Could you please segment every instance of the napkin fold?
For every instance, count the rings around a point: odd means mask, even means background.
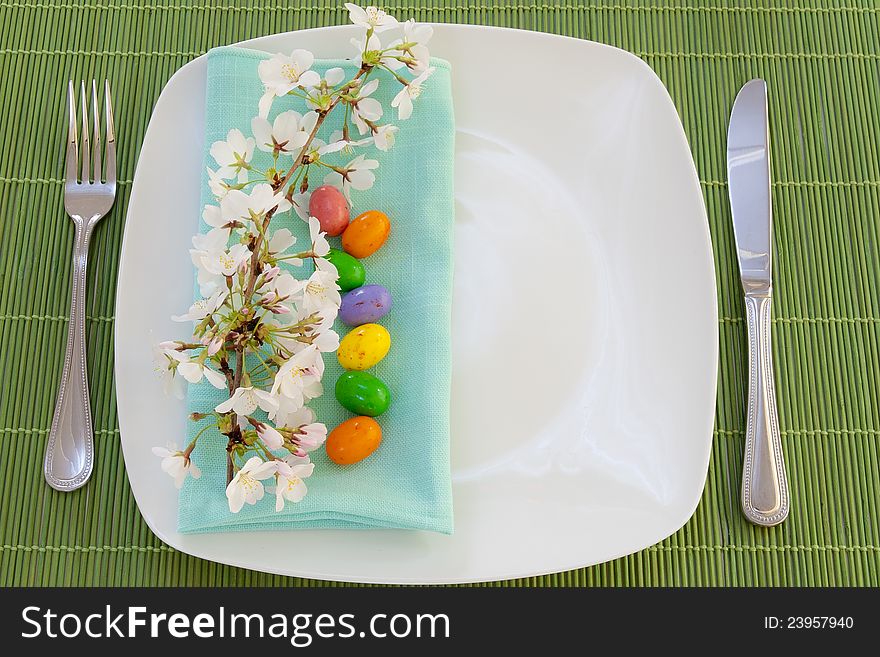
[[[360,463],[343,467],[330,462],[322,448],[310,453],[316,470],[306,481],[309,491],[301,503],[287,503],[280,513],[274,511],[274,496],[267,492],[262,500],[234,514],[229,511],[224,492],[226,484],[225,439],[212,430],[201,439],[192,457],[203,473],[199,479],[188,478],[179,496],[178,528],[183,533],[328,528],[403,528],[452,533],[453,523],[449,458],[450,332],[453,229],[453,182],[454,126],[449,63],[434,58],[435,71],[415,103],[415,110],[409,120],[399,121],[389,102],[401,87],[387,73],[379,72],[380,87],[373,96],[382,102],[389,120],[400,127],[393,149],[384,153],[370,146],[364,153],[380,162],[375,185],[369,191],[352,191],[352,217],[369,209],[382,209],[391,219],[392,232],[384,247],[364,260],[368,283],[383,284],[393,295],[393,309],[379,322],[389,330],[393,342],[388,356],[369,371],[387,383],[393,397],[390,409],[377,419],[384,433],[378,451]],[[257,73],[258,62],[271,57],[269,53],[226,46],[208,52],[204,163],[215,167],[208,151],[212,142],[223,139],[232,127],[248,135],[263,89]],[[334,386],[342,370],[333,353],[325,354],[324,396],[310,403],[320,421],[331,429],[352,415],[335,400]],[[189,412],[208,410],[229,397],[226,392],[205,384],[188,387]],[[308,243],[308,226],[292,211],[272,221],[274,229],[289,227],[300,244]],[[275,101],[269,120],[284,110],[308,111],[302,100],[289,96]],[[318,60],[313,68],[320,73],[338,66],[353,74],[358,65],[348,60]],[[341,117],[330,116],[318,136],[326,141],[331,131],[340,128]],[[202,174],[202,205],[213,202],[206,173]],[[350,329],[337,320],[336,330],[342,337]],[[190,423],[190,441],[199,427]],[[353,156],[338,154],[340,164]],[[333,238],[330,245],[339,247],[338,238]],[[323,181],[312,180],[313,189]],[[210,228],[202,222],[201,232]]]

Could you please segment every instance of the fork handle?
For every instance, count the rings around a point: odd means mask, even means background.
[[[72,269],[72,287],[70,316],[65,360],[52,423],[47,445],[44,466],[45,479],[52,488],[61,491],[72,491],[84,485],[92,473],[94,456],[94,445],[86,360],[85,328],[86,275],[89,244],[94,218],[87,219],[74,215],[75,235]]]
[[[775,399],[771,343],[771,296],[767,294],[747,294],[745,300],[748,330],[749,354],[749,379],[747,420],[742,488],[742,509],[748,520],[757,525],[772,526],[781,523],[789,513],[789,494]]]

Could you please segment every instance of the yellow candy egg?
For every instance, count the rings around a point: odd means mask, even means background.
[[[338,360],[341,366],[348,370],[365,370],[380,362],[387,354],[390,348],[391,340],[389,332],[380,324],[368,323],[354,329],[343,338],[337,351]]]

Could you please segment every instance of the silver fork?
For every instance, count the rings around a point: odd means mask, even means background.
[[[89,243],[94,226],[112,208],[116,193],[116,148],[109,82],[105,80],[104,89],[106,131],[106,149],[102,182],[101,134],[96,81],[92,81],[91,98],[93,125],[93,138],[90,144],[86,88],[81,81],[82,127],[80,140],[77,135],[77,111],[73,80],[68,85],[69,117],[64,194],[65,210],[74,223],[75,231],[72,271],[71,307],[65,361],[45,456],[44,475],[49,485],[58,491],[72,491],[84,485],[92,473],[94,458],[94,444],[86,363],[85,328],[86,276]]]

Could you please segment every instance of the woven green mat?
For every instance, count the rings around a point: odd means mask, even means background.
[[[716,426],[707,486],[694,518],[672,537],[637,554],[595,567],[504,584],[566,585],[880,585],[880,222],[880,111],[880,6],[873,0],[798,2],[577,2],[408,0],[384,3],[399,14],[423,20],[499,25],[565,34],[616,45],[642,56],[665,82],[680,113],[693,150],[706,201],[718,272],[720,364]],[[184,555],[162,544],[143,523],[127,483],[119,440],[112,373],[114,292],[124,219],[139,147],[159,91],[176,69],[209,48],[265,34],[345,22],[344,12],[335,0],[252,2],[120,2],[100,4],[93,0],[0,0],[0,311],[0,585],[311,585],[327,583],[272,576],[219,565]],[[758,529],[742,520],[738,499],[743,447],[746,340],[725,177],[725,138],[729,110],[738,86],[756,75],[767,79],[770,89],[776,242],[774,346],[780,417],[793,499],[790,517],[780,528]],[[62,495],[43,483],[41,466],[65,344],[72,229],[62,207],[63,116],[65,80],[94,77],[112,79],[120,147],[120,194],[113,213],[97,227],[88,284],[88,343],[97,455],[93,480],[82,490]]]

